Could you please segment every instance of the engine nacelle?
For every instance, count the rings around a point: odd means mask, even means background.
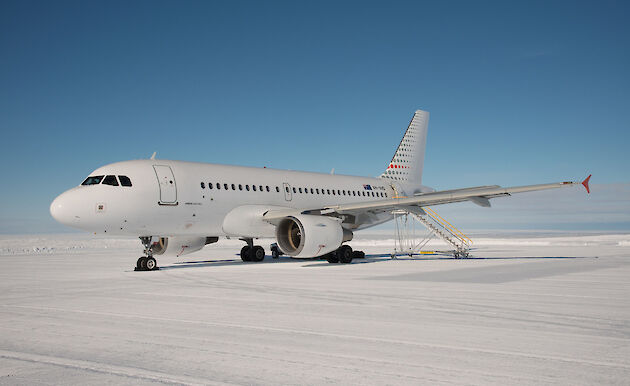
[[[352,239],[352,233],[342,228],[340,219],[317,215],[297,215],[287,217],[281,220],[276,228],[276,236],[279,248],[286,254],[298,258],[308,258],[324,255],[337,249],[343,242]]]
[[[155,255],[174,256],[178,257],[187,254],[201,250],[206,244],[214,243],[218,241],[218,237],[161,237],[158,242],[153,244],[152,249],[152,253]]]

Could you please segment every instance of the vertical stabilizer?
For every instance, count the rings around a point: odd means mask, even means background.
[[[386,170],[380,177],[398,181],[411,185],[420,185],[422,177],[423,165],[425,154],[426,140],[429,117],[429,112],[417,110],[414,115],[391,161]]]

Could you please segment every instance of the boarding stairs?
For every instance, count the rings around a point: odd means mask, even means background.
[[[434,236],[439,237],[454,248],[452,251],[445,251],[457,258],[464,258],[469,257],[469,251],[472,244],[472,240],[429,207],[416,207],[405,210],[397,210],[393,212],[396,220],[396,232],[397,236],[395,244],[395,250],[391,257],[401,254],[412,256],[415,254],[433,253],[421,250]],[[416,237],[415,220],[422,224],[430,232],[423,238]]]

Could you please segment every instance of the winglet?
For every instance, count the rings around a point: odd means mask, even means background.
[[[581,184],[583,185],[589,194],[590,194],[589,181],[591,177],[591,175],[589,175]]]

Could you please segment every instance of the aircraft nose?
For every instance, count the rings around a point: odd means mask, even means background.
[[[67,192],[60,195],[54,199],[50,206],[50,212],[53,218],[57,221],[65,225],[71,225],[75,220],[75,216],[72,215],[71,210],[69,199]]]

